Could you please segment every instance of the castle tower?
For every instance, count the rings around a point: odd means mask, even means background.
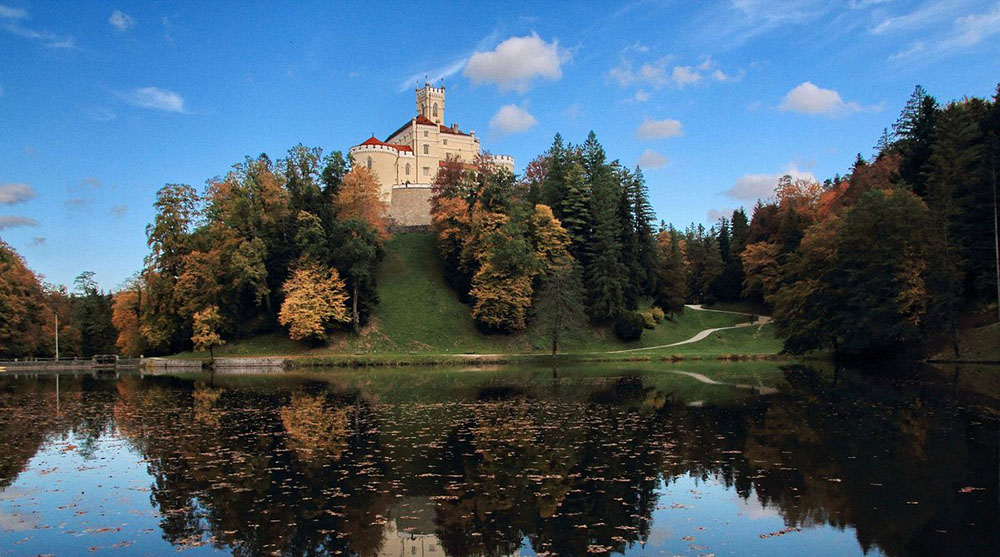
[[[418,114],[423,116],[440,125],[444,124],[445,93],[445,89],[443,85],[439,88],[432,87],[430,84],[425,82],[424,88],[416,90],[416,101]]]

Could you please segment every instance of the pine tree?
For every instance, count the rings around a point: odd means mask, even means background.
[[[558,218],[568,233],[571,241],[570,252],[576,260],[585,265],[588,260],[587,246],[591,233],[591,201],[592,193],[590,185],[585,181],[582,166],[578,163],[572,163],[567,170],[565,181],[565,194],[562,199]],[[555,208],[552,213],[556,214]]]
[[[543,280],[534,303],[535,322],[533,327],[550,342],[553,357],[557,352],[561,343],[570,335],[582,329],[586,323],[586,316],[584,312],[584,290],[579,266],[574,262],[568,262],[553,269]]]
[[[911,187],[916,194],[922,197],[926,194],[926,170],[935,136],[938,107],[935,98],[928,95],[922,87],[917,85],[893,128],[896,139],[893,146],[902,156],[899,172],[901,179]]]

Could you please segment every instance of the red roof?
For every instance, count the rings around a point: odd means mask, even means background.
[[[434,122],[422,115],[418,115],[416,118],[416,122],[417,124],[426,125],[436,125],[435,122]]]
[[[391,147],[399,151],[403,151],[412,152],[412,148],[409,146],[394,144],[387,143],[383,142],[373,136],[359,145],[378,145]]]
[[[446,127],[448,126],[440,125],[440,133],[446,133],[460,135],[469,135],[456,128]]]

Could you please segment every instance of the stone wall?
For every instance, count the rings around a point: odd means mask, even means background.
[[[395,226],[399,227],[430,226],[430,209],[431,189],[430,185],[413,185],[409,186],[393,186],[389,212],[389,216]]]

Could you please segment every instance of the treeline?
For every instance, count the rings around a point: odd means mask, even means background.
[[[583,145],[564,144],[558,134],[548,152],[530,163],[521,180],[481,159],[473,166],[452,163],[445,166],[436,180],[432,204],[432,221],[448,282],[471,307],[471,312],[478,325],[487,331],[506,332],[524,330],[535,317],[553,334],[553,351],[560,331],[567,331],[582,320],[583,312],[593,324],[613,323],[622,338],[636,339],[642,330],[642,318],[636,313],[640,299],[657,293],[658,250],[655,234],[655,220],[642,174],[609,161],[604,150],[592,132]]]
[[[272,162],[265,154],[236,164],[225,176],[211,179],[202,195],[188,185],[168,184],[157,192],[155,220],[146,228],[150,251],[143,270],[115,296],[113,319],[119,332],[117,343],[123,354],[170,353],[190,349],[209,349],[227,340],[287,328],[291,338],[322,342],[330,328],[364,325],[378,300],[375,273],[387,235],[384,218],[386,209],[376,179],[366,168],[352,168],[339,151],[324,157],[320,149],[297,145],[284,158]]]
[[[94,272],[86,271],[75,278],[73,292],[63,287],[45,283],[27,267],[22,257],[0,238],[0,358],[43,357],[55,357],[57,326],[60,357],[89,357],[96,354],[117,354],[115,345],[116,333],[111,321],[113,295],[100,289],[94,278]]]
[[[742,208],[707,231],[694,225],[682,233],[669,227],[660,233],[660,242],[675,252],[673,280],[664,282],[674,297],[704,302],[746,300],[769,306],[787,351],[831,350],[842,357],[912,355],[945,346],[957,346],[956,336],[962,315],[995,315],[997,298],[995,236],[997,169],[1000,164],[1000,89],[994,99],[965,98],[943,106],[918,86],[891,130],[885,130],[870,161],[859,155],[847,175],[818,182],[784,177],[777,184],[774,197],[755,206],[749,224]]]

